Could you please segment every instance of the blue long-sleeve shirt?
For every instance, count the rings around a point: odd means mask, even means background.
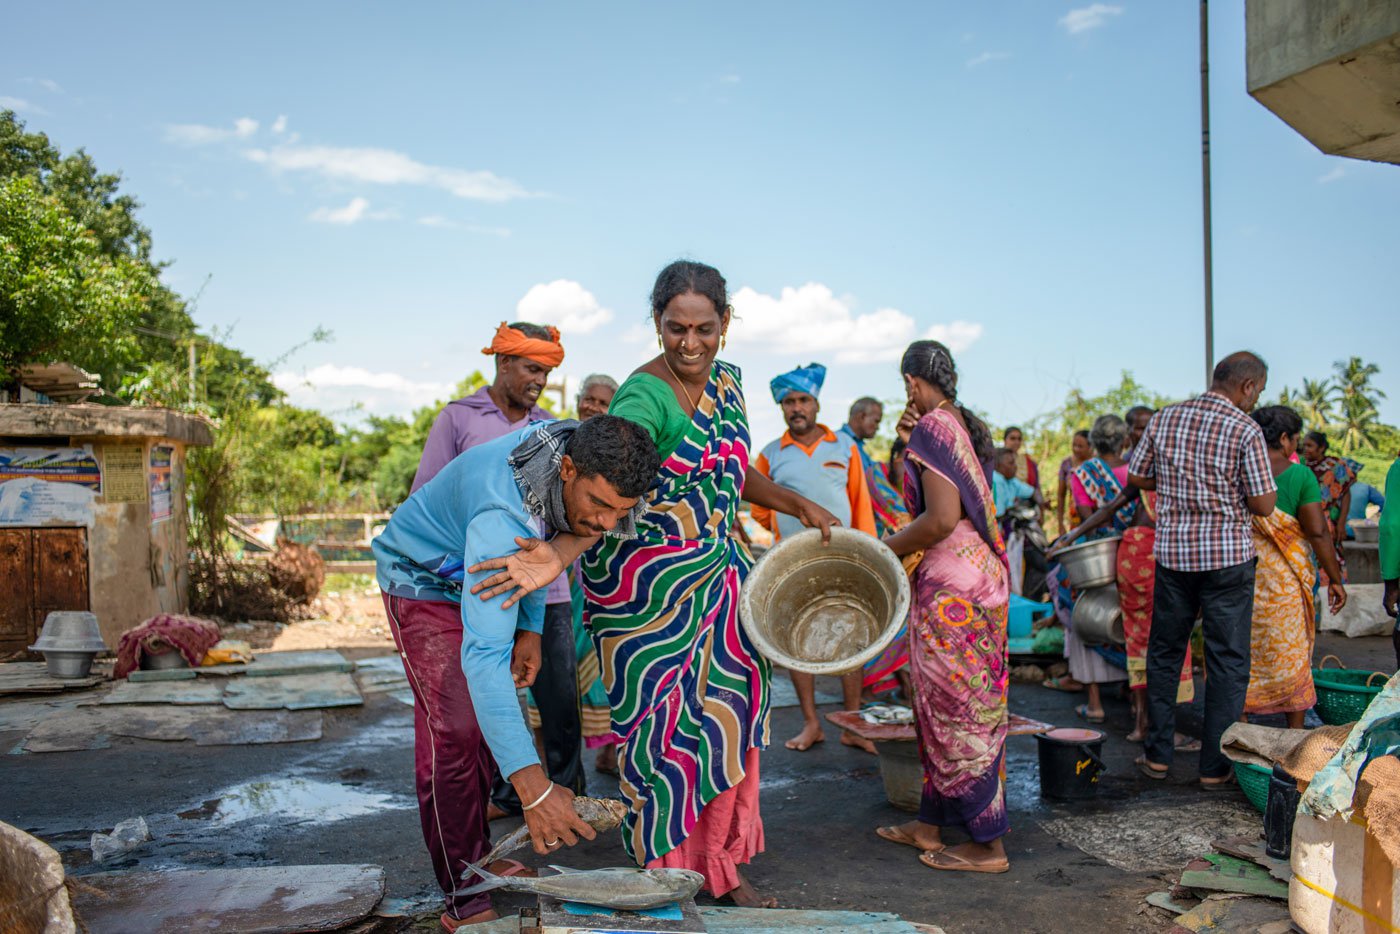
[[[480,561],[516,552],[515,537],[539,537],[506,458],[535,426],[530,426],[477,446],[457,456],[399,507],[373,544],[378,584],[386,594],[411,599],[460,603],[463,628],[461,664],[481,730],[504,777],[540,761],[520,710],[510,667],[516,629],[542,633],[546,599],[545,589],[534,591],[509,610],[503,609],[504,596],[484,601],[469,593],[470,585],[488,575],[466,575],[465,568]]]

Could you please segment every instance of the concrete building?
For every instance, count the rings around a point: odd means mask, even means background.
[[[164,409],[82,404],[0,403],[0,660],[32,645],[48,612],[58,609],[90,609],[98,618],[105,642],[114,649],[120,634],[158,612],[186,612],[189,590],[185,469],[187,448],[212,444],[211,428],[205,419]]]
[[[1246,0],[1247,88],[1251,95],[1325,153],[1359,159],[1400,164],[1400,3],[1395,0]]]

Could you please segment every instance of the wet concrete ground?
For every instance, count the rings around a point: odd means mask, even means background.
[[[768,850],[749,869],[754,884],[789,907],[888,911],[953,932],[998,930],[1035,932],[1154,931],[1168,926],[1163,913],[1143,906],[1143,896],[1174,882],[1187,853],[1203,849],[1211,838],[1259,825],[1239,792],[1205,793],[1196,789],[1194,755],[1177,762],[1167,783],[1148,782],[1131,767],[1139,748],[1121,739],[1130,727],[1127,702],[1109,695],[1105,774],[1096,802],[1051,805],[1040,798],[1036,743],[1032,737],[1011,737],[1007,765],[1012,834],[1006,839],[1012,870],[1000,876],[937,873],[918,864],[916,851],[875,838],[874,827],[909,819],[885,802],[875,757],[840,745],[832,727],[826,743],[802,754],[781,747],[801,724],[795,707],[774,711],[774,745],[763,757],[761,794]],[[435,897],[412,796],[411,710],[385,695],[369,695],[365,707],[327,710],[325,736],[320,742],[234,747],[114,739],[112,748],[93,751],[0,757],[0,818],[42,838],[61,851],[70,874],[125,868],[201,868],[276,864],[377,863],[386,870],[389,900],[431,910]],[[134,815],[144,815],[155,838],[124,857],[95,866],[88,851],[89,835]],[[1020,684],[1012,686],[1011,707],[1018,714],[1062,725],[1074,724],[1078,697]],[[1336,653],[1350,666],[1394,670],[1389,639],[1350,640],[1323,634],[1317,654]],[[625,863],[620,843],[612,835],[550,859],[582,868]],[[616,781],[589,770],[589,791],[616,796]],[[11,750],[24,734],[0,732],[0,749]],[[1186,711],[1181,722],[1191,731],[1197,727]],[[514,826],[505,820],[494,827],[501,834]],[[499,906],[524,902],[506,895]]]

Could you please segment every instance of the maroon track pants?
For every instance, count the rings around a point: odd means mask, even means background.
[[[460,606],[452,603],[383,595],[387,616],[415,701],[415,770],[421,825],[438,883],[446,894],[470,884],[476,877],[462,878],[469,862],[475,862],[488,853],[490,834],[486,813],[493,773],[492,759],[478,724],[461,666],[462,626]],[[492,907],[488,894],[464,897],[447,895],[447,913],[454,918],[465,918]]]

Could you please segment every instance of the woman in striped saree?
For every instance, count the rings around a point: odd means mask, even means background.
[[[716,360],[731,318],[725,281],[716,269],[696,262],[676,261],[661,272],[652,293],[652,314],[662,352],[627,378],[614,398],[609,412],[636,422],[652,434],[662,458],[661,472],[644,500],[635,539],[606,538],[588,551],[582,563],[587,622],[597,648],[619,748],[620,786],[631,806],[623,827],[624,846],[640,866],[693,869],[705,875],[707,891],[745,906],[774,905],[757,894],[738,869],[765,848],[759,806],[759,752],[768,742],[770,664],[758,654],[738,623],[738,591],[752,560],[731,533],[740,498],[794,516],[827,535],[836,518],[819,506],[749,469],[749,431],[738,369]],[[560,535],[550,544],[531,543],[514,557],[483,563],[482,569],[507,568],[508,574],[489,578],[487,595],[517,586],[523,594],[596,541]]]

